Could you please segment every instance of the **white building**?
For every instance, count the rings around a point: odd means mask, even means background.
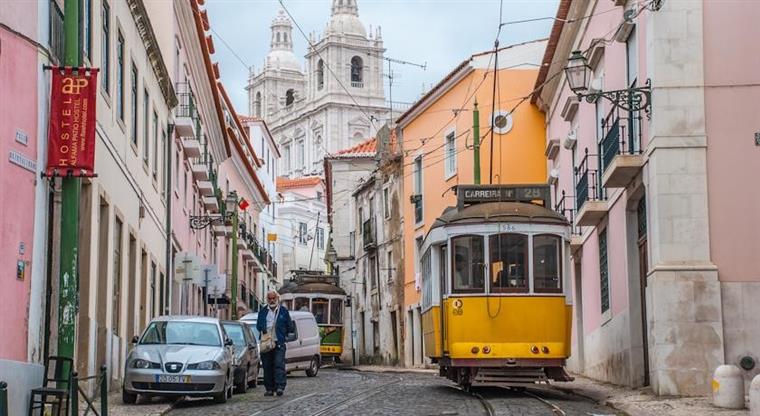
[[[278,198],[275,203],[279,205],[276,230],[277,237],[276,260],[278,264],[277,273],[278,288],[291,270],[302,270],[325,271],[325,251],[327,240],[328,221],[325,215],[326,210],[325,189],[324,181],[318,176],[291,179],[280,176],[277,180],[277,186]]]
[[[384,47],[379,26],[373,33],[369,33],[359,19],[356,0],[333,0],[331,17],[322,36],[310,35],[305,70],[293,51],[292,24],[282,10],[272,22],[271,48],[261,71],[252,73],[248,86],[250,114],[266,120],[282,153],[279,175],[293,177],[322,174],[324,156],[354,145],[374,135],[388,113],[385,103],[383,68]]]

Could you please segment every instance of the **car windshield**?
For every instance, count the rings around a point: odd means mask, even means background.
[[[243,332],[243,327],[238,324],[224,324],[224,328],[227,334],[232,341],[235,346],[246,346],[245,336]]]
[[[256,326],[256,321],[247,321],[245,322],[251,329],[257,341],[260,339],[260,333]]]
[[[160,321],[151,323],[145,332],[140,342],[141,345],[162,344],[189,345],[210,346],[221,347],[221,341],[217,325],[211,323],[178,321]]]

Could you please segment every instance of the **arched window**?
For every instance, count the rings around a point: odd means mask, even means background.
[[[288,42],[288,37],[287,33],[283,33],[283,40],[284,42]]]
[[[324,86],[324,63],[322,59],[320,59],[317,64],[316,77],[317,75],[317,85],[319,90],[321,90]]]
[[[357,84],[363,83],[363,60],[358,56],[354,56],[351,60],[351,81],[353,86],[362,86]]]
[[[288,89],[286,92],[286,98],[285,96],[286,101],[285,103],[287,107],[293,104],[295,98],[295,94],[293,89]]]
[[[281,34],[278,32],[276,35],[276,41],[279,43],[281,40]]]
[[[254,115],[258,117],[261,117],[261,110],[262,106],[261,97],[261,92],[257,92],[255,97],[254,106]]]

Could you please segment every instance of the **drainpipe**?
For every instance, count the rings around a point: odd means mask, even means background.
[[[477,99],[474,103],[473,116],[473,131],[474,143],[473,147],[474,151],[474,172],[473,180],[475,185],[479,185],[481,180],[480,176],[481,172],[480,165],[480,137],[479,130],[480,132],[479,113]]]
[[[167,129],[168,131],[166,143],[166,163],[164,171],[166,172],[165,183],[166,207],[166,257],[165,261],[166,265],[166,275],[168,279],[168,301],[169,313],[172,313],[173,288],[174,272],[172,254],[172,198],[171,189],[172,177],[171,173],[172,159],[172,149],[173,135],[175,124],[169,123]],[[181,294],[180,301],[182,301]]]

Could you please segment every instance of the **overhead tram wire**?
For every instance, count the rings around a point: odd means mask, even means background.
[[[374,117],[368,114],[357,100],[346,87],[321,54],[315,47],[315,46],[311,41],[303,30],[298,22],[285,5],[283,0],[277,0],[283,9],[288,15],[295,25],[299,32],[312,50],[319,56],[330,73],[344,91],[351,99],[354,103],[357,109],[358,109],[366,116],[369,121],[376,129],[378,128],[374,121]]]

